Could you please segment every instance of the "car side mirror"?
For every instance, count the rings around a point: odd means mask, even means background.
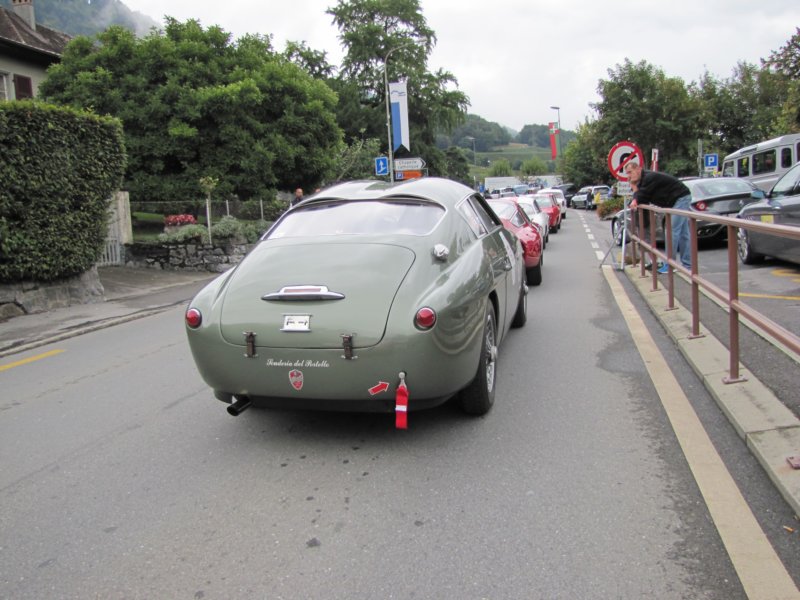
[[[764,191],[760,189],[756,189],[758,190],[753,190],[751,193],[751,197],[755,199],[763,199],[767,197]]]

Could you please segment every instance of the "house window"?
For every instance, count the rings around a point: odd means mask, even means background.
[[[33,98],[33,87],[31,78],[19,75],[14,75],[15,98],[18,100]]]
[[[8,100],[7,83],[7,77],[6,73],[0,72],[0,100]]]

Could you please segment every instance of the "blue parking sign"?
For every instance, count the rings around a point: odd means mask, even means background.
[[[377,176],[388,175],[389,171],[389,165],[388,158],[384,156],[375,158],[375,173]]]
[[[716,169],[718,166],[718,154],[704,154],[704,165],[706,169]]]

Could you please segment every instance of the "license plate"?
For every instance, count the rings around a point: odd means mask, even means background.
[[[284,315],[284,322],[281,331],[298,332],[306,332],[310,331],[310,315]]]

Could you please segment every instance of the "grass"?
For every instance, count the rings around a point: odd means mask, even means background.
[[[533,147],[522,144],[515,143],[505,146],[497,147],[490,151],[476,153],[476,159],[479,164],[470,166],[470,175],[478,181],[484,180],[489,174],[491,166],[484,166],[487,161],[491,163],[495,162],[500,159],[505,158],[512,166],[518,161],[523,163],[528,160],[535,157],[540,159],[547,164],[553,162],[551,156],[550,150],[546,148]],[[519,171],[512,171],[511,176],[523,177]]]

